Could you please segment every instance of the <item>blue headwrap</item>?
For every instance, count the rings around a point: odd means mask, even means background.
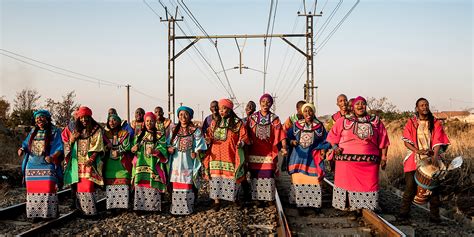
[[[188,112],[189,116],[190,114],[190,119],[194,118],[193,117],[194,112],[193,109],[189,108],[191,107],[184,106],[180,106],[177,110],[177,112],[178,116],[180,111],[184,111]]]
[[[51,118],[51,115],[49,111],[42,109],[43,110],[38,110],[33,113],[33,117],[36,119],[39,116],[44,116],[48,118]]]

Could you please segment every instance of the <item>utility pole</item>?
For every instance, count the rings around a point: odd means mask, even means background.
[[[304,100],[309,103],[314,103],[314,90],[315,86],[314,85],[314,57],[313,28],[313,16],[322,16],[322,14],[315,14],[311,12],[306,12],[306,5],[304,1],[304,13],[298,12],[298,16],[302,16],[306,17],[306,45],[307,67],[307,78],[305,86],[305,95]]]
[[[178,8],[176,6],[176,11],[174,17],[172,15],[168,19],[168,11],[165,7],[166,15],[166,19],[164,20],[160,17],[160,22],[168,22],[168,114],[170,119],[174,122],[175,120],[175,74],[175,26],[177,21],[181,21],[184,19],[177,19]]]
[[[278,97],[276,94],[271,96],[273,97],[273,104],[272,106],[273,112],[274,113],[276,113],[276,108],[277,110],[276,104],[276,100]]]
[[[126,85],[127,91],[127,122],[130,123],[130,85],[128,84]]]

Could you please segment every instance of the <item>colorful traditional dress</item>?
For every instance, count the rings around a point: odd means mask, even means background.
[[[22,166],[22,171],[24,175],[26,183],[26,190],[27,194],[26,209],[28,218],[56,218],[58,215],[58,205],[57,186],[62,173],[59,156],[54,158],[50,164],[45,161],[45,157],[59,152],[62,156],[63,150],[61,139],[61,130],[54,126],[51,126],[51,134],[50,138],[46,138],[46,130],[33,129],[22,143],[22,148],[25,154]]]
[[[235,123],[234,127],[229,127],[229,118],[223,118],[218,126],[214,120],[208,130],[208,136],[211,140],[212,145],[210,150],[208,150],[204,163],[206,170],[209,170],[210,178],[210,199],[221,199],[231,201],[237,201],[241,182],[246,178],[244,169],[245,157],[243,149],[238,146],[242,142],[248,144],[249,142],[247,131],[242,122],[239,118],[235,118]]]
[[[347,196],[350,210],[365,208],[373,210],[378,206],[378,197],[379,165],[381,158],[381,150],[388,147],[389,141],[386,129],[378,116],[373,115],[369,115],[359,118],[353,115],[338,119],[328,135],[327,141],[334,145],[336,144],[343,149],[342,154],[335,156],[335,175],[332,206],[345,211]]]
[[[138,144],[138,149],[133,162],[132,181],[135,190],[134,197],[134,210],[151,211],[161,211],[161,193],[166,192],[166,185],[165,164],[168,160],[168,153],[166,147],[166,141],[164,136],[155,135],[155,141],[153,138],[153,134],[146,130],[144,135],[139,141],[140,133],[136,134],[133,145]]]
[[[101,158],[104,152],[103,131],[100,126],[96,125],[92,130],[91,133],[87,133],[86,129],[84,129],[77,140],[71,145],[71,156],[69,162],[68,160],[64,176],[64,185],[77,184],[77,195],[79,207],[83,211],[85,215],[97,215],[95,185],[104,185],[102,173],[103,163]],[[88,160],[94,161],[91,166],[85,164]]]
[[[129,196],[131,173],[131,161],[129,153],[131,146],[129,134],[126,130],[121,130],[115,133],[113,130],[105,131],[104,141],[106,146],[110,144],[113,147],[105,154],[105,172],[104,176],[106,188],[107,200],[107,209],[118,208],[122,208],[126,209],[129,208]]]
[[[171,120],[167,118],[165,118],[163,122],[160,122],[158,119],[156,122],[156,126],[158,133],[158,134],[163,135],[166,137],[168,137],[169,133],[169,129],[171,124]]]
[[[331,118],[327,121],[326,128],[329,132],[339,118],[344,117],[340,111],[339,111],[335,113],[331,116]]]
[[[283,132],[287,133],[287,131],[291,128],[292,128],[294,123],[299,120],[298,115],[299,114],[294,114],[290,116],[289,116],[283,125]]]
[[[249,158],[248,165],[251,176],[251,180],[252,200],[263,200],[272,201],[275,197],[275,174],[277,167],[277,160],[278,151],[277,144],[287,137],[283,132],[281,123],[277,115],[270,112],[265,116],[261,115],[260,110],[251,115],[248,122],[249,136],[251,143],[249,147]]]
[[[142,130],[145,126],[144,121],[138,122],[140,121],[133,120],[131,124],[130,125],[131,129],[133,129],[133,136],[136,136],[140,134]]]
[[[199,157],[194,158],[190,157],[192,152],[204,151],[207,150],[207,146],[200,128],[193,126],[189,126],[185,128],[181,127],[178,132],[174,137],[173,141],[168,141],[169,145],[175,148],[175,152],[170,156],[170,181],[172,184],[173,191],[172,196],[171,213],[177,215],[186,215],[192,213],[194,209],[194,203],[195,197],[193,191],[193,184],[196,188],[198,186],[197,179],[201,165]],[[172,133],[170,139],[174,135]]]
[[[315,118],[309,126],[303,119],[294,123],[293,127],[288,130],[287,137],[289,141],[296,140],[299,144],[293,149],[288,161],[288,171],[291,176],[292,181],[292,185],[290,188],[290,203],[295,203],[299,207],[321,207],[322,197],[320,183],[324,175],[324,169],[323,160],[320,156],[320,150],[326,150],[330,148],[330,144],[325,141],[327,133],[322,123]]]

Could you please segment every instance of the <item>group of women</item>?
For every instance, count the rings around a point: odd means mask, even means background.
[[[275,179],[279,172],[278,156],[287,157],[287,168],[292,180],[290,201],[298,207],[321,207],[321,182],[325,171],[323,159],[333,160],[335,164],[335,180],[333,198],[333,207],[344,210],[353,210],[363,208],[376,209],[378,200],[378,177],[379,167],[385,168],[389,143],[386,129],[378,116],[367,114],[365,98],[357,97],[349,105],[346,98],[340,105],[342,115],[334,117],[329,133],[323,123],[316,118],[314,104],[302,102],[297,103],[297,114],[293,115],[282,125],[279,117],[270,111],[274,99],[268,94],[263,94],[260,99],[260,110],[255,112],[255,103],[249,103],[246,110],[248,116],[242,120],[233,112],[234,106],[230,99],[222,99],[210,106],[215,112],[204,130],[192,122],[194,112],[190,107],[182,106],[177,109],[178,121],[173,125],[163,117],[163,110],[157,106],[155,113],[137,109],[134,121],[130,124],[124,123],[114,110],[110,110],[105,129],[92,118],[92,111],[87,107],[80,107],[75,113],[73,122],[61,131],[51,123],[51,114],[47,111],[41,110],[34,112],[35,126],[23,143],[17,154],[24,156],[23,167],[27,190],[27,216],[31,218],[53,218],[58,216],[58,198],[56,192],[61,185],[70,185],[73,191],[75,204],[85,215],[97,215],[95,190],[99,186],[105,186],[108,209],[128,209],[133,199],[133,209],[139,211],[160,211],[162,194],[168,191],[171,195],[171,213],[175,215],[186,215],[193,212],[201,177],[209,182],[209,197],[214,200],[214,208],[219,209],[222,200],[238,202],[240,188],[250,187],[251,200],[263,202],[273,201],[275,197]]]

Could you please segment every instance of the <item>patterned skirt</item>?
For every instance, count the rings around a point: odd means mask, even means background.
[[[191,214],[194,210],[194,205],[195,197],[194,193],[192,189],[192,184],[186,184],[174,182],[172,183],[173,187],[172,200],[170,212],[175,215],[186,215]]]
[[[234,179],[229,179],[221,177],[212,177],[210,181],[210,198],[213,199],[220,199],[230,201],[235,201],[238,199],[238,195],[240,188],[240,184],[237,184]]]
[[[276,189],[275,182],[274,178],[252,178],[251,181],[251,186],[252,200],[256,200],[271,201],[275,200],[275,191]]]
[[[49,169],[50,165],[32,164],[28,164],[26,171],[26,192],[27,190],[26,204],[27,218],[56,218],[58,215],[58,200],[56,184],[56,178],[53,171]]]
[[[77,190],[78,208],[80,208],[85,215],[96,215],[97,213],[97,209],[96,204],[97,196],[95,192],[95,184],[87,179],[85,178],[80,178],[79,184],[78,182],[77,185]]]
[[[107,205],[107,209],[112,209],[116,208],[123,209],[128,209],[129,207],[129,186],[127,185],[107,185],[106,188],[107,202],[106,207]]]
[[[161,195],[158,189],[144,186],[135,186],[134,201],[134,210],[147,211],[160,211],[161,209]]]
[[[349,210],[351,211],[364,208],[368,209],[373,210],[378,206],[378,196],[379,196],[377,191],[373,192],[358,192],[348,191],[340,187],[334,186],[333,195],[332,206],[337,209],[344,210]],[[349,207],[346,206],[347,201],[349,203]]]
[[[312,176],[308,176],[304,174],[300,173],[295,173],[291,175],[292,179],[292,184],[290,187],[289,202],[292,204],[296,204],[297,207],[313,207],[320,208],[322,204],[322,197],[321,188],[317,177]]]

